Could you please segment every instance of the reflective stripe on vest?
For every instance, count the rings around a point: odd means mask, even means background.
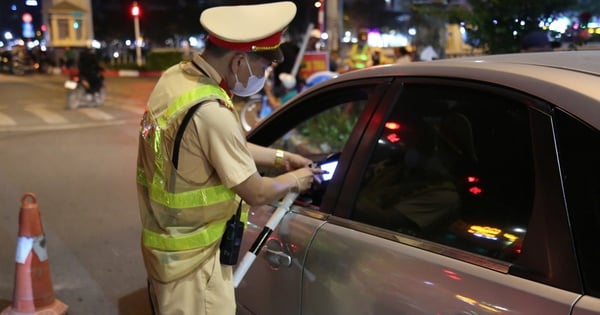
[[[172,236],[151,231],[147,229],[143,229],[143,242],[144,246],[160,250],[170,251],[189,250],[208,246],[218,240],[223,234],[225,229],[226,221],[221,221],[208,225],[205,229],[179,236]],[[248,211],[242,211],[240,221],[246,225],[248,218]]]
[[[223,234],[225,229],[226,221],[221,221],[209,225],[204,229],[183,235],[177,236],[172,236],[165,234],[157,233],[144,228],[143,233],[143,242],[144,246],[160,250],[171,251],[176,251],[187,250],[205,247],[217,241]]]
[[[226,101],[228,107],[234,108],[230,98],[222,88],[210,84],[206,84],[184,92],[169,104],[165,113],[158,118],[158,123],[159,127],[164,128],[169,124],[172,118],[177,116],[182,110],[186,110],[191,105],[198,104],[201,99],[219,98]]]

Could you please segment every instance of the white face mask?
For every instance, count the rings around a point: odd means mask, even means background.
[[[235,74],[235,78],[236,82],[232,90],[232,93],[238,96],[243,97],[247,97],[253,95],[257,93],[264,87],[266,80],[266,74],[261,79],[253,74],[250,66],[246,56],[244,59],[247,65],[250,75],[246,86],[245,88],[238,79],[237,73]]]

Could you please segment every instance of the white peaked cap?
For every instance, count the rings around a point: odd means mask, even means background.
[[[207,9],[200,14],[200,23],[209,34],[208,40],[218,46],[238,51],[254,52],[275,62],[282,62],[283,56],[279,48],[283,32],[295,17],[297,9],[295,4],[291,0],[271,3],[248,5],[220,6]]]

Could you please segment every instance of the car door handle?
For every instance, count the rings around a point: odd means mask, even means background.
[[[292,263],[292,259],[291,256],[281,251],[272,250],[267,248],[266,250],[268,254],[267,253],[267,258],[271,264],[278,266],[289,267],[290,267]]]

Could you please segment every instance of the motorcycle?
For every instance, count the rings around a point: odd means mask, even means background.
[[[65,81],[64,86],[67,91],[67,109],[76,109],[80,107],[95,107],[102,106],[104,103],[106,95],[106,88],[104,83],[104,79],[101,73],[98,73],[99,86],[93,89],[91,87],[89,81],[82,78],[77,74],[71,74],[68,80]]]

